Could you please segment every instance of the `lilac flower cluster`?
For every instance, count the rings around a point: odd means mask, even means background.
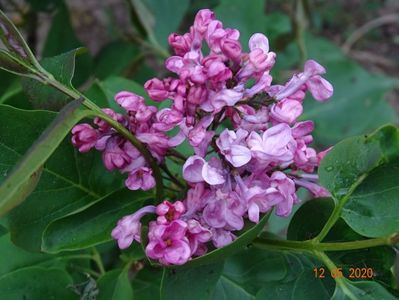
[[[295,75],[284,85],[272,85],[271,69],[275,62],[276,54],[269,51],[268,39],[261,33],[254,33],[249,40],[249,53],[243,52],[239,39],[239,30],[224,28],[222,22],[216,20],[213,11],[205,9],[198,12],[189,32],[182,35],[174,33],[169,36],[169,43],[175,54],[166,60],[165,67],[178,76],[161,79],[154,78],[146,82],[144,86],[150,98],[159,102],[171,99],[171,107],[160,109],[146,105],[143,98],[130,92],[120,92],[115,97],[116,102],[127,111],[126,117],[107,108],[103,111],[130,131],[144,144],[159,163],[163,163],[168,150],[187,140],[192,147],[194,154],[186,160],[182,168],[182,175],[189,189],[184,200],[172,202],[165,201],[157,206],[147,206],[121,219],[111,234],[122,250],[129,247],[134,240],[141,242],[141,218],[146,214],[156,214],[156,219],[150,222],[146,254],[161,263],[180,265],[207,252],[209,247],[220,248],[232,242],[236,237],[237,232],[243,229],[245,219],[255,223],[259,222],[261,214],[268,212],[274,208],[278,216],[289,216],[293,205],[299,201],[296,192],[299,187],[304,187],[317,197],[329,195],[327,191],[317,184],[318,177],[313,173],[328,150],[318,153],[310,146],[314,125],[312,121],[296,121],[303,111],[303,103],[307,90],[317,101],[323,101],[331,97],[334,88],[321,76],[326,70],[314,60],[305,62],[304,71]],[[103,161],[108,170],[118,169],[123,173],[129,173],[125,185],[130,189],[152,189],[155,184],[151,169],[139,151],[105,122],[98,118],[94,120],[95,128],[88,124],[77,125],[73,130],[72,142],[82,153],[94,148],[102,152]],[[174,128],[179,128],[179,133],[171,138],[166,134]],[[204,41],[210,51],[206,56],[202,51]],[[229,121],[233,128],[220,130]]]

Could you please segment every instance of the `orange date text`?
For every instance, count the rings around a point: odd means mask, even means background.
[[[330,270],[323,267],[314,267],[313,271],[315,278],[323,279],[327,276],[331,277],[332,278],[343,278],[343,277],[351,279],[372,279],[374,275],[374,272],[372,268],[368,267],[352,267],[347,270],[342,269],[344,268],[338,267]]]

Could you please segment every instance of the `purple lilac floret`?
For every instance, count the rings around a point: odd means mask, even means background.
[[[319,153],[311,147],[314,125],[312,121],[297,121],[303,111],[303,103],[307,90],[318,101],[324,101],[332,96],[333,86],[322,75],[327,71],[313,59],[305,62],[304,71],[296,74],[284,85],[272,85],[271,71],[277,55],[270,51],[267,37],[261,33],[254,33],[249,40],[249,53],[242,51],[238,30],[224,27],[211,10],[203,9],[198,12],[189,32],[182,35],[172,33],[168,40],[175,54],[166,60],[165,68],[177,76],[162,79],[154,78],[145,83],[144,88],[151,99],[158,102],[171,100],[171,106],[160,110],[154,106],[146,105],[143,97],[124,90],[115,96],[115,100],[126,112],[125,116],[108,109],[103,111],[131,132],[146,146],[158,163],[163,163],[169,150],[187,140],[193,149],[193,154],[184,163],[182,173],[188,187],[186,197],[173,203],[166,200],[157,206],[146,206],[119,221],[112,234],[121,249],[129,247],[134,240],[141,242],[141,218],[146,214],[154,214],[154,220],[149,223],[148,242],[145,249],[147,256],[165,265],[181,265],[193,258],[205,254],[209,249],[222,247],[234,241],[247,220],[258,224],[261,216],[274,208],[277,215],[284,217],[290,215],[293,205],[299,202],[296,193],[299,187],[307,188],[315,197],[329,196],[328,192],[319,185],[315,170],[329,149]],[[155,186],[155,180],[149,165],[139,151],[105,122],[98,118],[94,120],[95,127],[86,123],[75,126],[72,131],[72,142],[82,153],[94,148],[102,152],[103,163],[108,170],[116,169],[127,174],[126,187],[132,190],[149,190]],[[225,129],[218,134],[215,129],[226,119],[233,125],[233,129]],[[177,128],[179,133],[172,137],[166,133]],[[203,43],[207,43],[209,54],[202,53]]]

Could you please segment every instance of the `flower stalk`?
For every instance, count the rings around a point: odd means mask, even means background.
[[[388,237],[384,237],[362,240],[346,242],[325,242],[321,243],[314,240],[298,241],[283,240],[269,239],[260,237],[254,240],[253,243],[254,246],[259,248],[271,250],[271,249],[280,250],[307,252],[321,251],[325,252],[332,251],[342,251],[362,249],[381,246],[391,246],[399,242],[399,233],[396,233]]]

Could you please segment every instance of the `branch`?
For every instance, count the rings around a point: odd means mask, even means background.
[[[270,249],[284,250],[305,252],[324,251],[344,251],[351,250],[362,249],[381,246],[390,246],[394,245],[399,242],[399,233],[396,233],[388,237],[385,237],[370,239],[356,241],[344,242],[318,243],[313,240],[300,241],[280,240],[262,238],[258,238],[254,240],[253,245],[259,248],[271,250]]]
[[[383,25],[385,25],[391,23],[399,23],[399,14],[391,14],[389,15],[382,16],[380,17],[375,19],[368,22],[357,29],[349,36],[345,42],[342,47],[342,50],[347,54],[349,53],[353,45],[363,36],[373,29],[377,28]]]
[[[351,187],[348,192],[342,199],[338,200],[334,199],[336,203],[333,212],[320,232],[314,239],[314,241],[319,242],[323,240],[326,237],[330,230],[335,224],[340,217],[341,216],[341,212],[346,203],[349,199],[353,192],[363,181],[367,176],[367,173],[365,173],[357,179],[357,180]]]

